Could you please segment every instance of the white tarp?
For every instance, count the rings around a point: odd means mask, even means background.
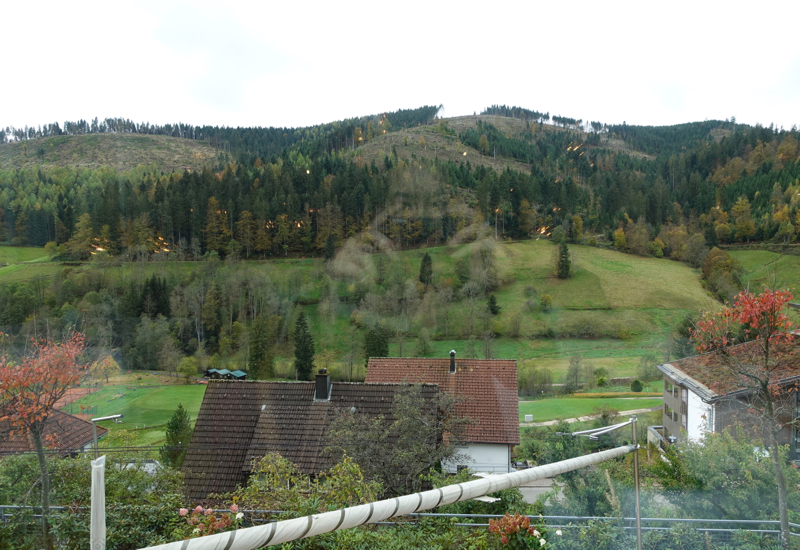
[[[104,470],[106,458],[105,455],[95,460],[91,461],[92,472],[91,479],[91,513],[90,546],[91,550],[105,550],[106,546],[105,495]]]

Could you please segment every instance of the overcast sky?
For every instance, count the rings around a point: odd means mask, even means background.
[[[580,1],[474,2],[304,2],[287,0],[259,2],[103,1],[3,2],[0,12],[5,42],[0,63],[0,126],[37,125],[55,121],[116,117],[161,124],[179,121],[199,125],[299,127],[405,108],[443,104],[448,117],[475,113],[492,104],[515,105],[563,116],[612,123],[658,125],[735,117],[740,122],[789,127],[800,122],[800,2],[638,2]]]

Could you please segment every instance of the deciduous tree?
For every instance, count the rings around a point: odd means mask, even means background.
[[[44,437],[45,425],[54,409],[56,402],[64,396],[68,389],[78,384],[86,371],[86,366],[79,360],[84,347],[84,335],[74,332],[69,339],[61,343],[43,342],[35,343],[30,353],[17,364],[6,356],[0,358],[0,420],[10,421],[16,431],[30,437],[33,443],[40,467],[41,485],[42,527],[44,547],[48,550],[53,550],[54,543],[50,528],[50,481]]]
[[[456,407],[460,400],[443,392],[439,392],[434,399],[425,399],[420,385],[410,385],[395,393],[393,422],[389,423],[382,417],[370,417],[365,414],[342,414],[332,421],[326,451],[335,457],[346,456],[353,458],[361,468],[367,479],[380,482],[390,495],[403,494],[419,489],[421,475],[445,462],[455,463],[460,458],[458,446],[463,439],[466,428],[473,420],[456,415]]]
[[[785,382],[795,371],[791,369],[792,361],[796,361],[795,325],[784,311],[786,304],[794,297],[789,291],[765,289],[756,296],[747,291],[742,292],[735,298],[733,306],[716,313],[705,313],[697,323],[693,335],[698,351],[714,353],[714,361],[708,368],[713,370],[711,389],[723,395],[736,390],[745,390],[747,404],[742,413],[750,423],[755,423],[765,446],[769,451],[772,462],[778,490],[778,506],[781,525],[781,541],[784,548],[789,548],[789,537],[787,487],[779,447],[778,436],[787,418],[792,419],[798,384]]]

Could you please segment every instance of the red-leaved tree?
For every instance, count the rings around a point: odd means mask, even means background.
[[[86,366],[80,362],[79,358],[84,348],[84,334],[74,333],[69,339],[61,343],[36,342],[28,355],[18,362],[13,362],[6,356],[0,356],[0,420],[10,421],[16,434],[30,438],[37,454],[41,475],[42,529],[45,549],[53,550],[53,542],[49,522],[49,499],[50,487],[45,448],[43,440],[46,423],[54,408],[56,402],[64,396],[69,388],[76,386],[85,374]]]
[[[712,381],[708,386],[720,395],[736,392],[746,405],[743,411],[748,423],[756,428],[770,454],[776,476],[782,547],[789,548],[789,535],[787,490],[779,452],[779,432],[794,421],[793,411],[798,385],[791,378],[800,373],[800,354],[794,333],[797,328],[785,312],[786,305],[793,297],[790,291],[764,289],[759,295],[744,291],[735,298],[733,306],[714,313],[706,313],[697,323],[692,335],[699,352],[714,354],[706,364]]]

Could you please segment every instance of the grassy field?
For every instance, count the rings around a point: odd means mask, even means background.
[[[731,255],[740,262],[745,271],[744,282],[750,285],[751,290],[756,291],[766,284],[782,288],[793,288],[796,294],[800,289],[800,256],[784,255],[767,251],[744,250],[742,251],[730,251]]]
[[[186,385],[164,384],[164,376],[148,374],[135,374],[113,380],[114,384],[108,385],[64,408],[68,412],[80,412],[80,406],[97,406],[97,411],[92,416],[125,415],[121,423],[117,424],[110,421],[98,423],[110,430],[134,430],[137,437],[136,445],[157,445],[163,442],[166,425],[180,402],[186,410],[192,421],[196,419],[202,401],[206,386],[198,384]],[[151,383],[157,387],[148,387]],[[148,426],[153,428],[142,429]]]
[[[564,397],[564,398],[545,399],[532,401],[519,401],[519,418],[522,423],[526,414],[533,414],[533,422],[541,422],[558,419],[574,418],[592,414],[595,409],[605,406],[621,411],[649,408],[662,405],[663,400],[659,398],[599,398],[593,399]]]
[[[15,264],[23,262],[43,261],[48,259],[43,247],[28,247],[6,246],[0,246],[0,265],[11,264]]]
[[[571,356],[578,354],[595,366],[607,368],[612,376],[633,376],[641,356],[653,353],[661,356],[668,335],[679,320],[689,312],[718,307],[717,302],[701,287],[698,272],[678,262],[626,255],[615,251],[582,246],[570,246],[575,274],[571,279],[561,280],[552,277],[552,256],[555,244],[542,240],[501,245],[496,252],[502,285],[496,296],[502,309],[497,321],[507,328],[513,316],[520,315],[522,336],[518,339],[501,337],[493,345],[493,356],[517,359],[554,372],[556,381],[565,373]],[[474,344],[462,339],[446,338],[432,343],[433,355],[443,356],[451,349],[464,350],[464,356],[472,356],[472,347],[477,348],[475,355],[482,358],[483,349],[480,340]],[[435,273],[448,272],[455,257],[472,252],[468,246],[432,248]],[[550,330],[557,334],[583,332],[587,337],[529,338]],[[538,300],[545,293],[553,298],[553,309],[547,313],[538,306]],[[464,303],[454,308],[453,317],[467,318]],[[463,323],[453,323],[452,330],[456,332],[465,330]],[[410,272],[418,264],[418,257],[404,270]],[[397,353],[400,347],[394,344],[389,353]],[[527,301],[533,301],[534,307],[527,307]]]

